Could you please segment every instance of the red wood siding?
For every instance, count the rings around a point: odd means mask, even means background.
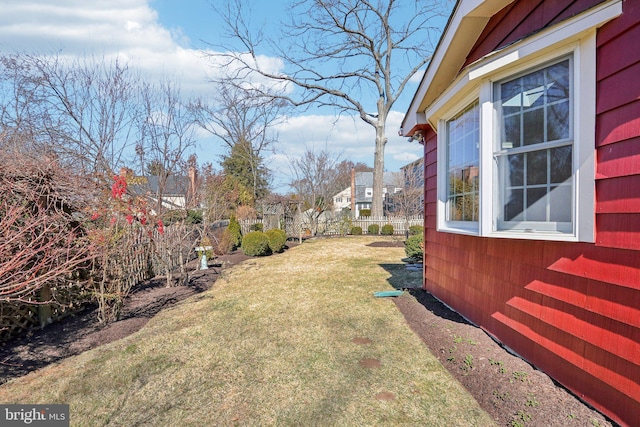
[[[603,2],[603,0],[584,0],[562,1],[529,0],[525,1],[515,1],[492,17],[469,54],[464,66],[469,64],[489,53],[525,37],[548,26],[555,24],[588,9],[593,6]]]
[[[623,15],[599,29],[597,40],[596,193],[596,240],[595,244],[482,238],[436,231],[437,191],[437,136],[430,132],[425,141],[425,288],[581,397],[623,425],[636,425],[640,417],[640,48],[640,0],[628,0],[623,3]],[[534,0],[514,2],[491,19],[468,58],[469,63],[493,50],[570,16],[600,2],[594,0],[566,2]]]
[[[599,31],[597,42],[597,93],[596,114],[597,158],[603,164],[597,163],[596,188],[596,245],[640,251],[640,148],[640,79],[640,51],[637,44],[640,39],[640,2],[627,0],[623,4],[623,15]]]

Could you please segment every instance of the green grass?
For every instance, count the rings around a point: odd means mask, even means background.
[[[487,426],[495,424],[476,402],[440,364],[412,332],[390,298],[373,298],[374,291],[393,289],[391,283],[417,279],[392,265],[402,266],[403,248],[378,248],[365,245],[385,238],[368,236],[310,241],[277,256],[253,259],[227,270],[210,291],[196,296],[158,314],[138,333],[0,386],[1,403],[70,403],[72,426],[110,425],[197,426],[203,425],[284,426],[391,426],[395,425],[462,426]],[[364,368],[358,361],[369,358],[382,362],[379,368]],[[372,344],[358,345],[352,341],[357,337],[371,338]],[[377,399],[376,395],[386,392],[393,400]]]

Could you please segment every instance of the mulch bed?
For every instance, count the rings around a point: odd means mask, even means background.
[[[412,329],[438,359],[496,421],[501,426],[542,426],[615,426],[601,414],[589,407],[541,372],[507,351],[480,329],[467,322],[428,293],[421,290],[412,290],[393,300]],[[188,285],[166,288],[163,278],[155,278],[136,288],[126,302],[121,320],[102,326],[97,324],[95,307],[90,307],[42,330],[37,330],[24,337],[0,344],[0,384],[71,356],[127,336],[143,327],[147,321],[161,310],[193,295],[211,288],[223,269],[249,258],[237,251],[217,258],[212,264],[212,269],[193,271]],[[370,246],[403,246],[404,242],[387,240],[370,244]],[[377,397],[382,400],[390,400],[396,397],[387,394]],[[362,360],[361,364],[376,365],[374,360]]]
[[[429,293],[420,289],[414,289],[395,299],[396,306],[403,314],[408,324],[443,365],[475,398],[483,409],[501,426],[538,426],[542,427],[557,426],[608,426],[617,425],[587,405],[542,372],[508,351],[482,330],[468,322],[461,316],[447,307]]]

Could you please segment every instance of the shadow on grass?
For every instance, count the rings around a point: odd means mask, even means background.
[[[414,297],[416,301],[426,308],[428,311],[441,318],[459,323],[470,324],[467,320],[458,313],[451,309],[430,293],[422,289],[422,270],[417,271],[409,269],[403,264],[381,264],[379,265],[392,275],[387,279],[390,285],[399,290],[404,290]]]

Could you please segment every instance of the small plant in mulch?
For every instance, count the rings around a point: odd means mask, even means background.
[[[529,394],[527,398],[526,406],[529,407],[535,408],[536,407],[540,404],[539,403],[536,398],[535,395],[531,394]]]
[[[525,372],[521,371],[517,371],[513,373],[513,379],[523,382],[527,381],[528,377],[528,374]]]
[[[501,392],[497,390],[494,390],[493,392],[493,396],[498,400],[505,402],[507,401],[509,397],[509,393],[505,392]]]
[[[473,369],[473,363],[474,359],[472,355],[471,354],[467,354],[463,362],[462,369],[465,371],[469,371]]]
[[[523,411],[518,411],[513,417],[512,421],[510,423],[512,427],[524,427],[527,422],[531,421],[532,418],[531,415]]]

